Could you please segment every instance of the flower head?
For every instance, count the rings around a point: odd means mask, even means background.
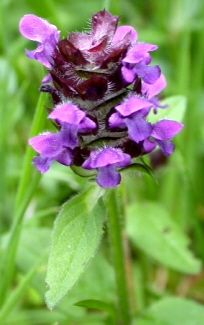
[[[46,132],[31,138],[29,143],[38,154],[33,161],[37,169],[42,173],[46,172],[54,161],[67,166],[74,165],[85,169],[96,170],[97,174],[96,180],[99,185],[105,188],[117,186],[121,182],[120,169],[132,164],[133,159],[150,152],[158,146],[166,156],[173,152],[172,138],[181,130],[182,126],[178,121],[162,120],[154,124],[148,122],[148,115],[150,111],[160,109],[158,95],[166,87],[166,81],[158,66],[151,65],[151,53],[157,50],[157,45],[138,42],[137,33],[132,26],[118,26],[118,18],[103,10],[93,15],[90,32],[84,33],[75,32],[69,34],[65,39],[60,39],[60,34],[56,27],[45,20],[31,14],[22,17],[19,27],[21,34],[26,38],[39,43],[34,51],[27,51],[27,56],[38,61],[47,68],[48,73],[42,80],[41,91],[50,93],[53,101],[53,107],[48,116],[58,128],[56,133]]]

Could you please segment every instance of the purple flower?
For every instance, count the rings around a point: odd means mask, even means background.
[[[137,39],[137,33],[133,27],[132,26],[125,25],[117,27],[114,35],[112,39],[112,46],[117,46],[122,42],[123,44],[124,40],[124,39],[129,41],[131,45],[132,44],[135,43]]]
[[[172,142],[171,143],[172,138],[182,130],[183,126],[181,123],[175,121],[169,120],[161,120],[153,125],[152,131],[150,137],[144,141],[143,145],[146,153],[150,152],[155,149],[157,145],[159,146],[163,153],[167,156],[171,155],[174,149],[174,146]]]
[[[88,133],[96,128],[96,124],[92,120],[87,117],[85,113],[76,106],[71,103],[64,103],[56,106],[54,110],[49,114],[49,118],[54,120],[62,126],[59,132],[54,134],[49,132],[37,136],[30,139],[29,144],[41,155],[33,159],[34,163],[37,169],[41,172],[46,172],[49,168],[52,161],[57,161],[65,165],[70,165],[72,158],[72,149],[76,148],[78,144],[78,133]]]
[[[162,73],[159,78],[152,84],[147,84],[149,83],[142,82],[142,88],[141,90],[143,95],[149,99],[153,99],[154,98],[158,95],[159,95],[161,91],[163,91],[166,87],[167,84],[165,76]]]
[[[159,108],[167,108],[167,106],[165,105],[161,105],[157,96],[159,95],[161,91],[165,88],[167,84],[166,79],[162,73],[159,78],[152,84],[148,84],[144,82],[142,82],[141,87],[141,91],[144,97],[148,98],[153,105],[154,109],[154,112],[156,115],[158,107]]]
[[[151,61],[151,57],[149,53],[149,52],[157,50],[157,46],[152,44],[144,43],[136,43],[134,46],[129,49],[124,59],[123,60],[122,74],[124,78],[128,83],[132,83],[135,79],[136,77],[140,77],[145,83],[152,84],[158,79],[161,73],[159,66],[148,66],[148,65]]]
[[[75,105],[70,102],[59,104],[54,108],[54,109],[49,115],[48,117],[53,120],[56,120],[59,124],[63,125],[66,124],[66,125],[71,127],[72,125],[76,132],[85,133],[92,131],[97,128],[96,127],[96,123],[86,116],[86,114]]]
[[[149,137],[152,131],[152,127],[150,123],[148,123],[145,119],[148,114],[152,104],[150,101],[144,98],[133,95],[125,100],[123,103],[115,107],[116,113],[112,114],[109,119],[109,126],[113,128],[122,128],[127,127],[129,136],[131,140],[135,141],[137,143]]]
[[[27,14],[22,17],[19,24],[19,29],[22,35],[26,38],[30,40],[38,42],[39,44],[35,50],[31,51],[26,51],[27,56],[32,59],[36,60],[43,64],[45,67],[50,68],[53,61],[52,56],[56,47],[56,45],[59,39],[59,32],[55,26],[49,23],[45,20],[36,16],[31,14]]]
[[[68,147],[66,142],[62,135],[63,135],[63,132],[55,133],[46,132],[44,133],[34,137],[29,140],[29,143],[36,152],[40,154],[40,155],[34,158],[33,162],[37,169],[42,173],[46,172],[49,168],[51,164],[53,161],[57,161],[60,163],[64,165],[70,165],[72,160],[72,155],[71,151]]]
[[[165,120],[152,124],[148,122],[148,115],[152,109],[155,111],[162,107],[159,103],[158,95],[166,87],[166,81],[158,66],[151,66],[151,52],[157,49],[156,45],[137,42],[137,33],[132,26],[118,26],[118,17],[111,15],[108,11],[102,10],[92,16],[90,31],[81,33],[70,33],[65,38],[60,40],[58,29],[43,19],[31,14],[22,17],[19,28],[22,35],[26,38],[38,43],[37,49],[27,52],[28,57],[36,60],[43,64],[48,71],[42,81],[41,90],[50,94],[53,102],[53,108],[49,113],[48,117],[58,129],[56,133],[46,132],[31,138],[29,143],[38,154],[33,161],[37,169],[42,173],[46,172],[54,161],[67,166],[73,165],[86,169],[93,169],[97,171],[96,181],[101,187],[108,188],[117,186],[121,182],[120,169],[131,164],[131,159],[139,157],[151,151],[159,146],[165,155],[171,154],[173,150],[172,138],[181,130],[182,126],[179,122]]]
[[[116,170],[119,168],[125,167],[131,163],[131,157],[127,154],[124,153],[121,149],[111,148],[105,148],[95,151],[91,152],[91,153],[88,159],[84,162],[82,166],[86,169],[97,169],[97,176],[96,180],[99,185],[105,188],[109,188],[117,186],[120,182],[121,181],[121,177],[118,171]]]
[[[68,103],[58,104],[53,111],[49,114],[49,118],[54,120],[62,126],[62,130],[63,130],[62,136],[67,139],[67,146],[72,149],[76,147],[78,144],[78,133],[88,133],[93,130],[96,129],[96,123],[86,116],[86,114],[75,105],[70,102],[66,102]]]

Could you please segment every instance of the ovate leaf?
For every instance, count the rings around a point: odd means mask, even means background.
[[[193,274],[199,272],[201,266],[199,261],[193,256],[188,247],[189,242],[187,237],[174,221],[171,218],[165,208],[158,204],[153,202],[138,203],[138,202],[128,207],[127,211],[128,215],[127,228],[128,233],[133,243],[134,244],[146,253],[164,265],[181,272]]]
[[[74,197],[65,204],[57,217],[54,226],[46,280],[48,286],[48,290],[46,294],[46,300],[48,307],[52,309],[67,292],[71,289],[87,266],[91,259],[95,254],[101,238],[102,232],[102,227],[104,219],[104,210],[99,200],[103,193],[103,190],[94,185],[84,192]]]
[[[156,115],[152,110],[151,112],[148,116],[148,121],[152,123],[154,123],[160,120],[165,119],[174,120],[180,122],[182,122],[184,118],[187,102],[186,98],[183,96],[173,96],[161,101],[161,105],[165,107],[166,108],[160,108],[158,109]]]
[[[183,324],[188,325],[200,325],[204,324],[204,307],[201,305],[190,300],[185,299],[181,298],[176,298],[171,297],[165,298],[158,302],[152,305],[146,312],[146,316],[152,318],[152,324],[177,325]],[[142,321],[138,320],[138,325],[143,325]]]

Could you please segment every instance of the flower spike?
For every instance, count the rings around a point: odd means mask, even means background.
[[[42,81],[41,91],[49,93],[53,102],[53,107],[49,112],[48,118],[53,122],[57,129],[56,133],[46,132],[29,139],[29,144],[37,152],[37,156],[33,159],[34,166],[42,173],[47,172],[54,161],[66,166],[73,166],[96,171],[96,183],[103,188],[110,188],[118,186],[121,181],[120,168],[124,169],[133,163],[132,159],[136,158],[151,152],[158,146],[166,157],[173,152],[174,146],[172,142],[173,137],[180,132],[183,126],[177,122],[164,119],[154,124],[148,123],[148,116],[151,111],[162,108],[158,97],[160,93],[166,86],[166,80],[159,67],[151,64],[152,58],[151,54],[158,49],[157,45],[146,43],[138,42],[137,31],[131,26],[118,26],[119,18],[104,10],[103,10],[93,15],[90,31],[84,33],[77,32],[69,33],[64,39],[60,39],[60,33],[55,26],[43,19],[32,14],[24,15],[20,21],[19,28],[21,34],[26,38],[37,43],[37,48],[32,51],[27,51],[27,56],[40,62],[47,70],[46,74]]]

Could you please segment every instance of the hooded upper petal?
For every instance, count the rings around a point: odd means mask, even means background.
[[[79,127],[79,131],[83,133],[89,132],[95,129],[97,128],[95,127],[97,127],[95,122],[89,118],[87,117],[85,117],[80,123]]]
[[[37,16],[30,14],[23,16],[20,21],[19,26],[20,33],[26,38],[30,40],[35,41],[39,43],[38,47],[32,51],[27,51],[27,55],[29,58],[37,60],[48,68],[50,68],[52,63],[52,56],[57,43],[59,39],[59,32],[55,26],[49,23],[45,20]]]
[[[30,40],[36,41],[40,43],[42,43],[52,35],[55,34],[57,39],[57,37],[59,33],[56,27],[45,20],[39,17],[32,14],[27,14],[22,17],[19,24],[19,29],[21,34],[26,38]]]
[[[61,141],[58,133],[54,133],[46,132],[29,139],[29,145],[32,146],[33,149],[40,154],[45,157],[49,157],[49,158],[57,156],[61,151]]]
[[[64,125],[64,123],[74,126],[74,130],[75,129],[77,133],[78,131],[83,132],[88,132],[96,128],[96,123],[86,116],[86,114],[75,105],[70,102],[60,104],[56,106],[54,110],[49,114],[49,118],[56,120]]]
[[[108,121],[110,127],[113,128],[117,128],[117,127],[121,128],[126,127],[126,125],[124,121],[124,118],[117,112],[115,113],[113,113],[110,117]]]
[[[109,148],[99,149],[101,150],[92,151],[88,159],[83,163],[83,167],[87,169],[92,169],[104,167],[112,165],[114,165],[117,167],[122,167],[129,164],[131,161],[131,157],[127,154],[126,154],[120,149],[119,149],[108,147]]]
[[[75,105],[71,103],[64,103],[56,106],[54,110],[49,114],[49,118],[52,119],[58,120],[59,122],[63,122],[74,125],[79,125],[79,124],[83,119],[85,117],[85,113],[81,110]]]
[[[119,105],[115,107],[116,111],[117,111],[124,117],[128,116],[143,109],[149,108],[153,105],[152,104],[148,99],[134,95],[132,95],[126,99]]]
[[[135,29],[131,26],[122,25],[124,26],[122,26],[117,27],[117,28],[114,35],[112,40],[112,44],[113,46],[118,44],[119,42],[123,41],[123,39],[127,37],[127,38],[130,42],[131,43],[136,42],[137,38],[137,33]]]

